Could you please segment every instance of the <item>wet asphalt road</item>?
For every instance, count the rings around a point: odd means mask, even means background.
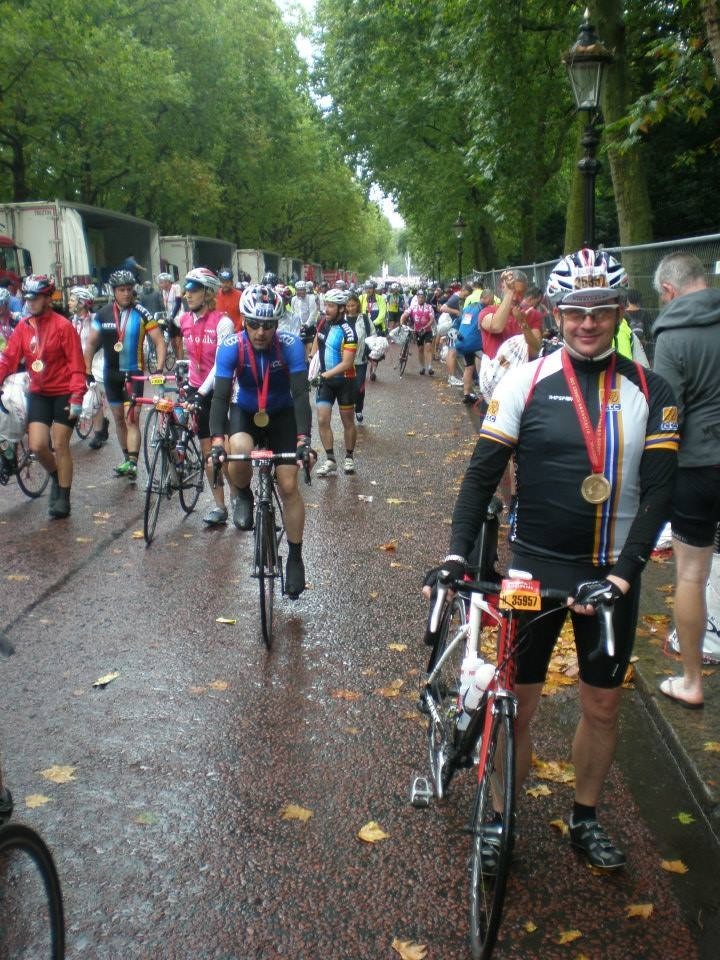
[[[401,383],[386,359],[377,384],[369,385],[365,427],[359,428],[357,476],[317,480],[302,490],[308,505],[305,556],[312,588],[295,604],[283,598],[276,613],[275,647],[268,657],[260,641],[255,583],[249,578],[250,538],[230,528],[206,532],[199,519],[209,493],[187,520],[175,500],[164,507],[151,549],[131,534],[142,527],[142,494],[110,476],[118,457],[114,443],[97,454],[78,444],[72,518],[64,523],[46,520],[46,500],[28,503],[14,484],[0,491],[0,540],[3,557],[0,626],[17,651],[0,665],[4,697],[0,737],[7,782],[16,797],[16,817],[40,829],[55,853],[65,892],[69,958],[216,958],[224,960],[368,960],[393,957],[392,938],[425,943],[430,960],[466,959],[466,837],[461,830],[472,796],[471,776],[459,781],[448,803],[418,812],[407,803],[410,780],[425,769],[424,726],[413,706],[426,652],[420,641],[425,611],[419,595],[419,573],[444,555],[453,494],[473,445],[474,424],[459,402],[459,392],[409,371]],[[519,859],[512,877],[497,958],[712,958],[720,953],[718,918],[720,859],[716,842],[645,718],[635,694],[628,690],[623,721],[624,744],[603,800],[603,822],[629,853],[628,869],[612,877],[594,876],[549,823],[570,814],[571,788],[551,783],[549,796],[521,800]],[[544,759],[567,759],[576,713],[574,687],[543,702],[535,752]],[[358,829],[375,819],[390,837],[372,846],[357,840]],[[55,785],[40,774],[53,765],[73,766],[72,781]],[[307,822],[282,820],[281,809],[292,802],[313,812]],[[652,903],[651,919],[627,918],[630,905]],[[104,689],[92,689],[93,680],[115,669],[121,675]],[[661,860],[686,862],[688,874],[670,875]],[[42,807],[26,808],[25,798],[37,794],[50,798]],[[570,929],[583,935],[565,946],[557,942]],[[695,821],[683,827],[677,813],[690,812]]]

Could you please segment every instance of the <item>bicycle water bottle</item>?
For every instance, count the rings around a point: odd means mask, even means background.
[[[477,668],[471,683],[463,699],[463,712],[471,716],[477,708],[485,691],[491,682],[495,672],[495,668],[492,663],[482,662]]]
[[[472,686],[477,670],[484,666],[484,660],[476,654],[470,653],[465,655],[461,668],[460,685],[458,697],[458,715],[456,723],[457,730],[465,730],[469,724],[470,716],[463,707],[465,698]]]

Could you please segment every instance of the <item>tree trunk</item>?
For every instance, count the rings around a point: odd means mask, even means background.
[[[710,50],[712,55],[716,75],[720,80],[720,6],[717,0],[702,0],[701,7],[703,18],[705,23],[706,33]]]
[[[581,249],[584,239],[584,206],[583,177],[575,162],[573,169],[566,209],[566,226],[563,253],[567,253]],[[584,155],[584,149],[581,144],[581,139],[585,126],[584,116],[579,116],[576,125],[576,141],[575,156],[577,161]]]
[[[622,134],[611,134],[604,134],[614,191],[621,245],[639,244],[652,241],[652,212],[640,145],[621,153],[613,144],[622,138]],[[598,32],[608,47],[614,50],[616,61],[607,68],[602,99],[602,107],[605,120],[611,124],[625,115],[632,98],[626,64],[625,45],[625,27],[622,0],[597,0]]]

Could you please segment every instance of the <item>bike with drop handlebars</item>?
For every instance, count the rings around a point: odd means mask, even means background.
[[[428,748],[431,779],[416,776],[411,787],[411,803],[417,807],[428,807],[432,799],[444,800],[456,771],[477,765],[478,782],[467,830],[471,836],[470,879],[470,937],[473,959],[489,960],[500,928],[515,834],[515,725],[518,703],[514,690],[517,654],[532,622],[557,610],[557,605],[540,613],[542,599],[553,601],[558,605],[567,604],[566,592],[541,588],[540,583],[516,572],[514,577],[495,582],[457,580],[445,571],[440,571],[425,640],[433,649],[421,692],[419,708],[428,716]],[[483,615],[496,626],[497,657],[494,672],[468,722],[468,712],[463,709],[460,665],[465,656],[478,656]],[[612,600],[609,596],[596,604],[601,626],[599,646],[591,656],[613,656],[615,651],[612,617]],[[469,596],[469,614],[466,618],[466,603]]]

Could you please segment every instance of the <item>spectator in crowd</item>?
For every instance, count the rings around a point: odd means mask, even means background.
[[[243,318],[240,309],[241,291],[235,288],[233,271],[227,268],[223,268],[218,271],[218,277],[221,283],[221,287],[216,296],[216,308],[222,313],[230,317],[236,332],[240,332],[244,326]]]
[[[154,289],[152,282],[149,279],[142,282],[142,291],[139,297],[139,301],[151,314],[164,313],[165,309],[164,297],[159,290]]]
[[[672,535],[676,569],[675,621],[684,675],[666,678],[659,686],[663,694],[686,708],[701,708],[704,702],[701,667],[702,647],[707,621],[706,586],[710,571],[716,525],[720,520],[720,315],[720,290],[708,288],[702,262],[695,255],[675,253],[663,258],[655,271],[654,284],[663,305],[653,327],[655,342],[654,370],[669,382],[677,401],[677,408],[669,407],[664,413],[662,429],[670,431],[675,420],[679,421],[680,435],[679,463],[672,508]]]

